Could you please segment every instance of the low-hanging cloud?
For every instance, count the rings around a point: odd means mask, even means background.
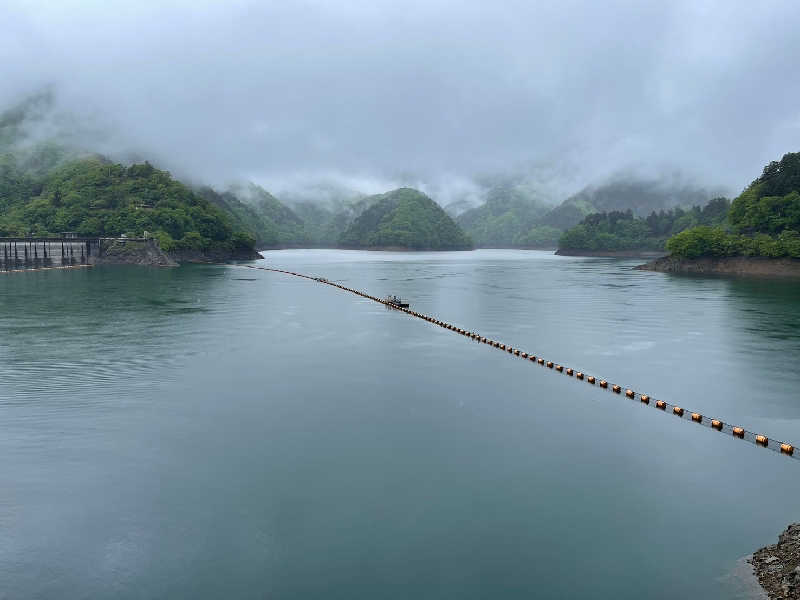
[[[59,2],[8,0],[0,6],[0,48],[3,73],[0,100],[5,106],[51,84],[60,110],[104,122],[112,135],[104,141],[122,151],[136,151],[186,176],[216,182],[247,177],[266,184],[330,173],[351,181],[420,181],[445,190],[444,179],[460,182],[478,175],[521,170],[552,175],[551,190],[573,189],[623,169],[642,169],[652,173],[679,170],[703,182],[738,189],[754,178],[765,163],[800,147],[800,81],[793,63],[800,54],[800,12],[792,1],[759,4],[685,0],[655,3],[571,1],[557,3],[460,1],[359,2],[310,0],[294,2]]]

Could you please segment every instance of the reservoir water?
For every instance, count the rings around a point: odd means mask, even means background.
[[[187,266],[175,269],[113,268],[0,275],[0,598],[9,598],[706,598],[748,598],[744,584],[733,574],[741,557],[774,540],[788,523],[800,520],[800,462],[647,408],[328,286],[274,273],[223,266]],[[788,282],[683,277],[632,270],[637,261],[556,257],[544,252],[500,251],[413,254],[307,250],[266,252],[261,263],[325,277],[379,296],[395,293],[411,300],[413,308],[526,350],[778,439],[800,443],[800,284]]]

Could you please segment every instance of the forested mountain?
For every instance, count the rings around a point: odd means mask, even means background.
[[[370,204],[374,202],[375,196],[356,195],[357,196],[325,202],[301,201],[292,204],[293,211],[303,220],[312,245],[320,247],[334,247],[338,245],[340,237],[356,218],[362,214]]]
[[[267,218],[257,213],[255,209],[241,201],[232,191],[219,192],[209,187],[205,186],[196,189],[196,193],[227,214],[233,225],[237,228],[250,234],[254,239],[257,248],[275,247],[280,245],[280,233],[277,225]]]
[[[543,203],[518,187],[507,183],[492,187],[488,192],[486,202],[480,206],[466,211],[457,217],[458,224],[472,239],[478,247],[504,247],[525,245],[520,238],[530,231],[547,209]]]
[[[665,211],[653,212],[645,218],[635,216],[632,210],[594,213],[585,217],[579,224],[565,232],[559,240],[559,251],[582,252],[663,251],[668,237],[693,226],[704,225],[718,225],[725,221],[730,203],[726,198],[716,198],[703,207],[695,206],[688,210],[678,207]]]
[[[304,221],[290,208],[284,204],[263,188],[252,183],[231,186],[227,192],[256,214],[264,232],[264,242],[259,247],[305,247],[311,244],[311,239],[305,227]]]
[[[341,236],[339,241],[341,246],[351,248],[403,248],[419,250],[449,250],[468,249],[472,247],[470,239],[444,211],[441,207],[419,191],[409,188],[401,188],[396,190],[372,197],[367,199],[369,206],[347,229]]]
[[[704,256],[758,256],[774,258],[787,257],[800,258],[800,153],[788,153],[779,161],[774,161],[765,167],[761,176],[754,181],[732,203],[727,215],[727,222],[724,226],[710,227],[696,227],[682,232],[669,239],[666,247],[675,257],[694,258]]]
[[[588,187],[571,196],[555,207],[548,208],[530,189],[521,190],[511,185],[500,185],[490,190],[485,204],[465,212],[458,217],[458,223],[471,235],[477,246],[502,247],[554,247],[564,231],[576,225],[589,215],[596,213],[632,212],[633,217],[642,217],[655,211],[706,204],[711,197],[708,191],[701,188],[684,184],[669,184],[656,180],[627,179],[612,181],[602,185]]]
[[[50,235],[65,231],[74,231],[83,236],[140,236],[147,230],[159,239],[163,250],[188,250],[222,252],[252,249],[255,240],[245,232],[237,231],[223,212],[171,177],[168,172],[156,169],[148,163],[125,166],[97,157],[69,161],[48,171],[45,175],[36,175],[19,167],[13,154],[4,154],[0,160],[0,236],[17,236],[32,233],[38,236]]]
[[[0,236],[55,235],[69,230],[83,236],[140,236],[146,231],[157,237],[165,251],[185,251],[217,257],[253,255],[254,237],[234,223],[233,213],[208,201],[164,171],[155,168],[147,162],[125,166],[72,145],[70,140],[76,132],[69,118],[59,118],[52,114],[53,97],[48,91],[28,98],[0,115]]]

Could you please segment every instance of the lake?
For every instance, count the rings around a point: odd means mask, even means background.
[[[744,584],[733,574],[741,557],[775,540],[788,523],[800,520],[800,463],[662,413],[329,286],[280,274],[226,266],[193,265],[172,269],[125,267],[0,275],[0,598],[616,598],[746,598]],[[511,345],[775,438],[800,443],[800,397],[796,388],[800,358],[800,283],[685,277],[632,270],[636,260],[558,257],[545,252],[496,250],[444,253],[392,253],[325,250],[266,251],[260,264],[321,276],[378,296],[395,293],[411,300],[411,308]]]

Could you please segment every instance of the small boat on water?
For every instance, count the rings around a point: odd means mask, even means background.
[[[409,303],[402,300],[401,298],[394,295],[390,295],[385,299],[388,303],[399,308],[409,308]]]

